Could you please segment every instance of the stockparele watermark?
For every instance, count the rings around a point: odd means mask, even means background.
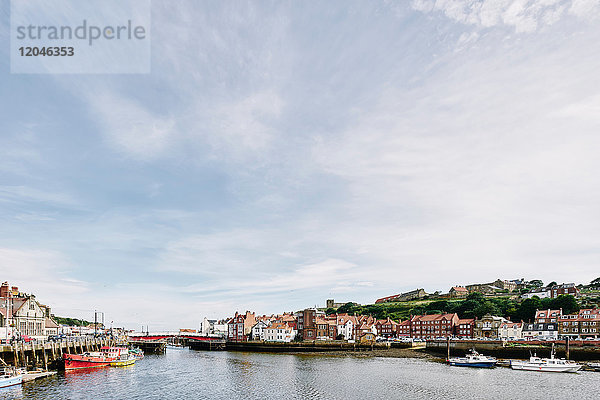
[[[11,73],[150,73],[150,31],[151,5],[149,0],[11,0]]]

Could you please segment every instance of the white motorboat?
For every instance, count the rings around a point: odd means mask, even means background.
[[[583,366],[569,360],[554,358],[554,353],[552,353],[551,358],[541,358],[534,355],[528,361],[514,360],[511,361],[511,368],[514,370],[522,370],[546,372],[578,372]]]
[[[596,371],[600,372],[600,363],[590,363],[589,362],[588,367],[592,368]]]
[[[20,372],[13,368],[8,367],[4,367],[0,372],[0,388],[9,386],[18,385],[22,383],[22,375]]]
[[[448,363],[453,366],[475,367],[480,368],[491,368],[495,366],[497,362],[497,358],[482,355],[473,350],[464,357],[455,357],[448,359]]]

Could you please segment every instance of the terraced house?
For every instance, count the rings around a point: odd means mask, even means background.
[[[567,337],[575,339],[579,338],[583,339],[590,338],[596,339],[600,338],[600,309],[581,309],[578,313],[559,316],[558,323],[559,335],[563,338]]]
[[[411,323],[411,338],[432,339],[440,337],[448,337],[453,335],[455,325],[459,322],[459,316],[455,313],[450,314],[437,314],[413,316],[410,321]]]
[[[480,319],[475,321],[474,334],[473,336],[476,338],[482,338],[499,339],[499,329],[502,324],[512,322],[502,317],[489,315],[486,315]]]

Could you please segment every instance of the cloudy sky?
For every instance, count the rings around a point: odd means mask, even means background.
[[[587,283],[600,274],[600,0],[290,1],[152,1],[152,73],[128,75],[11,74],[8,50],[9,1],[1,0],[0,117],[0,278],[33,293],[59,315],[93,318],[94,308],[118,325],[155,330],[196,327],[203,316],[223,317],[248,309],[261,313],[282,312],[325,303],[326,298],[363,303],[417,287],[447,292],[450,286],[510,277]]]

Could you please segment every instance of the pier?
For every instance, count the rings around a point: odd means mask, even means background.
[[[75,354],[80,354],[90,351],[97,351],[104,346],[110,346],[114,344],[111,339],[103,338],[70,338],[70,340],[66,340],[54,342],[35,343],[27,344],[19,343],[12,345],[0,345],[0,358],[8,365],[30,369],[34,369],[43,368],[44,370],[60,368],[59,361],[64,353]]]
[[[146,354],[164,354],[166,351],[167,339],[155,339],[149,340],[133,339],[129,339],[128,343],[130,346],[139,348]]]

